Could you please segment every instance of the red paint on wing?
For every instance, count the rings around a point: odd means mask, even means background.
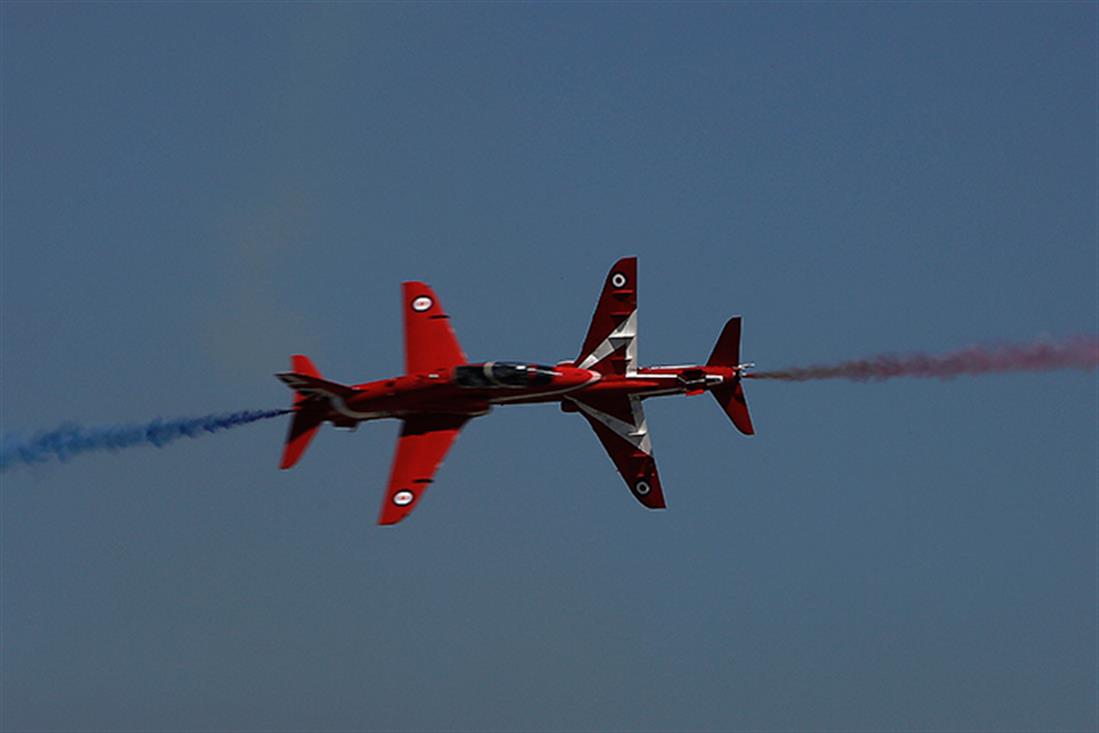
[[[637,309],[637,257],[625,257],[615,263],[607,275],[588,331],[576,363],[578,365],[600,346],[605,339]],[[624,373],[625,357],[616,353],[602,360],[591,368],[604,373]]]
[[[421,282],[404,282],[402,286],[402,310],[404,317],[406,374],[414,374],[445,369],[466,363],[467,359],[461,348],[450,324],[449,317],[442,307],[437,296],[430,286]]]
[[[394,458],[386,494],[381,507],[378,523],[382,525],[396,524],[402,520],[416,507],[432,481],[434,475],[461,428],[470,417],[463,415],[419,415],[410,418],[403,423]]]

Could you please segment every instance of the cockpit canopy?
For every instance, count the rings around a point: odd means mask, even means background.
[[[485,388],[502,387],[522,388],[549,384],[556,373],[552,367],[541,365],[502,361],[479,364],[464,365],[454,368],[454,381],[458,386],[468,388]]]

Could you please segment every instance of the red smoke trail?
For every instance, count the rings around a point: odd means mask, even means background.
[[[837,363],[746,373],[746,378],[797,381],[824,379],[846,379],[856,381],[879,381],[897,377],[915,377],[949,379],[957,376],[1016,371],[1047,371],[1061,369],[1095,369],[1099,364],[1099,337],[1083,336],[1057,342],[1040,342],[1029,344],[1006,344],[994,346],[977,346],[937,355],[919,354],[899,355],[881,355],[868,358]]]

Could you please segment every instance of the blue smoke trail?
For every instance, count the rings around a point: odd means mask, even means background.
[[[162,447],[182,437],[196,438],[206,433],[213,433],[289,413],[291,409],[253,410],[169,420],[156,419],[146,424],[141,424],[101,427],[84,427],[71,422],[49,431],[41,432],[29,438],[6,437],[0,448],[0,472],[18,464],[33,465],[56,459],[63,462],[84,452],[114,451],[140,445],[151,445]]]

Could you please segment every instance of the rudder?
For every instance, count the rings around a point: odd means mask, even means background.
[[[725,325],[715,345],[707,362],[707,366],[730,367],[734,369],[733,381],[714,388],[712,394],[738,430],[746,435],[753,435],[754,431],[747,404],[741,379],[740,358],[741,316],[733,316]]]

